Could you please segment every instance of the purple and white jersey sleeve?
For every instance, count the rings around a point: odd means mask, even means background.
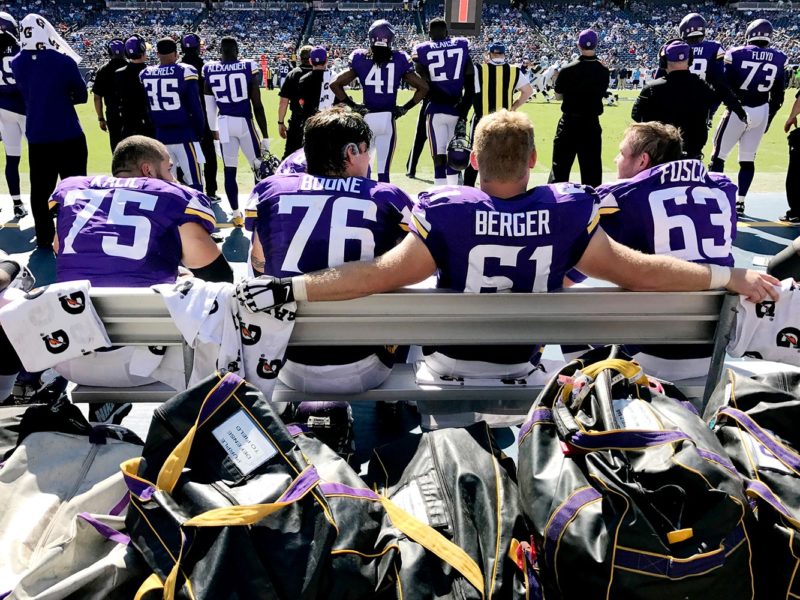
[[[437,113],[456,114],[455,107],[463,92],[466,68],[473,68],[467,40],[463,38],[448,38],[440,41],[429,41],[418,45],[415,49],[416,60],[422,65],[427,68],[430,86],[442,95],[453,99],[446,103],[430,102],[428,112]]]
[[[370,57],[367,50],[360,49],[353,52],[350,56],[350,66],[357,75],[362,87],[364,95],[364,103],[371,112],[389,111],[396,106],[397,92],[404,75],[413,69],[410,59],[404,52],[393,51],[391,60],[385,64],[379,65]]]
[[[182,253],[182,247],[178,228],[185,223],[199,223],[209,232],[214,230],[216,223],[210,201],[203,194],[180,185],[151,178],[121,178],[96,176],[92,177],[73,177],[63,180],[54,193],[50,206],[58,205],[57,231],[59,246],[57,257],[57,281],[89,279],[94,286],[142,287],[175,281]]]
[[[240,117],[247,119],[252,118],[252,113],[249,95],[249,89],[253,78],[260,68],[253,60],[239,60],[230,62],[214,61],[205,64],[203,70],[206,86],[214,95],[220,115]]]
[[[438,267],[438,287],[476,293],[504,291],[525,292],[546,292],[561,288],[564,276],[580,259],[596,229],[599,218],[596,194],[589,188],[568,184],[555,184],[535,188],[511,199],[494,198],[477,189],[460,186],[441,186],[421,194],[412,212],[412,230],[426,245]]]
[[[770,92],[774,86],[784,86],[784,70],[788,59],[784,53],[772,47],[762,48],[752,45],[747,45],[730,49],[725,56],[725,75],[729,84],[745,106],[755,107],[769,102]]]
[[[300,148],[285,158],[280,164],[276,170],[275,175],[286,175],[296,173],[305,173],[307,170],[307,164],[304,149]]]
[[[601,226],[612,239],[647,254],[669,255],[693,262],[733,266],[732,245],[736,235],[736,186],[722,174],[708,173],[700,160],[682,160],[664,164],[645,171],[630,179],[600,186],[597,191],[601,198]]]
[[[404,236],[410,216],[411,200],[404,192],[395,186],[358,177],[340,178],[327,178],[304,174],[273,175],[256,185],[246,210],[245,227],[256,234],[261,242],[266,260],[265,272],[275,276],[290,276],[339,265],[345,262],[371,259],[388,251]]]

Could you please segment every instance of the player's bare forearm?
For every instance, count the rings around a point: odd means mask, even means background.
[[[516,101],[512,105],[511,110],[516,111],[517,110],[526,103],[533,93],[533,87],[529,84],[520,88],[520,94]]]
[[[356,79],[357,75],[352,69],[348,69],[337,76],[335,80],[331,82],[330,89],[338,100],[343,102],[347,99],[347,95],[344,89],[344,87]]]
[[[305,275],[306,290],[309,301],[322,301],[345,300],[398,289],[424,280],[435,272],[437,266],[425,245],[414,234],[408,234],[400,244],[385,254],[371,261],[346,263],[341,266]]]
[[[404,75],[404,80],[415,89],[414,96],[409,104],[411,108],[422,101],[429,92],[429,86],[427,81],[414,72],[409,72]]]
[[[94,94],[94,105],[97,116],[99,120],[104,119],[103,108],[103,101],[102,97],[97,94]]]
[[[286,98],[280,98],[278,109],[278,121],[283,123],[289,104],[289,100]]]
[[[787,134],[789,132],[792,126],[797,127],[797,118],[800,113],[800,98],[796,98],[794,102],[789,115],[784,126],[784,130]]]

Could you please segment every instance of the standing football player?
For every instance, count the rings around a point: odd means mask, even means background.
[[[729,49],[725,56],[725,77],[744,107],[748,117],[747,121],[743,121],[728,109],[714,134],[712,159],[708,170],[723,173],[725,161],[735,145],[739,143],[739,158],[738,193],[736,208],[738,214],[743,216],[745,209],[745,200],[755,173],[754,163],[758,147],[772,120],[783,103],[785,90],[784,85],[784,73],[787,57],[782,51],[770,47],[773,28],[770,22],[764,19],[757,19],[749,24],[746,30],[746,45]]]
[[[292,69],[292,66],[288,59],[284,56],[281,59],[278,65],[279,88],[282,88],[287,77],[289,73]]]
[[[125,42],[120,39],[112,39],[107,44],[109,59],[96,73],[92,89],[95,109],[100,129],[108,133],[112,154],[122,137],[122,125],[119,112],[118,94],[115,88],[115,72],[126,65],[125,55]]]
[[[240,148],[253,170],[258,171],[261,153],[269,150],[268,130],[257,77],[260,70],[256,62],[251,60],[238,60],[238,44],[235,38],[225,36],[220,43],[221,60],[209,62],[203,68],[205,101],[209,126],[215,138],[220,141],[223,156],[226,194],[233,214],[231,222],[237,227],[243,227],[244,221],[239,206],[236,175]],[[263,138],[259,137],[253,122],[254,116]]]
[[[358,107],[359,112],[366,113],[364,117],[374,136],[374,151],[377,159],[378,181],[389,182],[391,164],[397,140],[396,119],[403,116],[426,96],[428,89],[427,83],[416,73],[407,53],[391,49],[396,33],[387,20],[377,20],[368,29],[369,49],[357,49],[349,56],[350,65],[348,69],[337,76],[330,86],[337,98],[355,109],[356,105],[343,88],[358,77],[363,93],[363,107]],[[415,89],[414,97],[402,106],[396,106],[397,92],[403,80]]]
[[[166,146],[173,164],[173,175],[182,183],[202,192],[203,188],[202,165],[205,159],[199,143],[206,125],[201,102],[197,71],[190,65],[177,62],[177,43],[170,38],[163,38],[157,42],[157,56],[160,64],[148,67],[139,74],[146,91],[151,120],[156,130],[156,138]]]
[[[7,12],[0,12],[0,82],[0,133],[5,149],[6,160],[5,177],[12,200],[14,218],[20,219],[28,214],[21,200],[19,166],[21,158],[22,140],[25,134],[26,120],[26,111],[24,99],[18,87],[10,66],[13,59],[20,51],[17,21]]]
[[[370,161],[371,130],[361,116],[343,107],[321,111],[306,121],[304,146],[308,172],[274,176],[257,183],[246,211],[246,228],[254,232],[251,261],[255,273],[288,277],[352,261],[370,259],[391,249],[407,232],[412,202],[397,186],[366,179]],[[311,348],[290,347],[286,355],[286,361],[278,377],[292,388],[307,392],[358,393],[376,387],[389,376],[393,362],[391,353],[385,347]]]
[[[466,118],[470,108],[474,91],[474,70],[467,40],[463,38],[450,38],[445,19],[435,18],[430,21],[428,31],[430,40],[417,45],[414,50],[414,58],[417,72],[429,83],[427,115],[427,127],[434,167],[434,185],[457,184],[459,177],[458,171],[447,165],[447,147],[453,137],[466,138]]]

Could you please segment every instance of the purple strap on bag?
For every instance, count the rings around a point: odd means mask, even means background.
[[[81,512],[77,516],[87,522],[98,531],[98,533],[107,539],[123,545],[130,545],[131,542],[130,537],[118,531],[96,519],[86,512]]]

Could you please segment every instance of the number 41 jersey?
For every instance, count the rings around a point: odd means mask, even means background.
[[[58,282],[85,279],[99,287],[142,287],[175,281],[182,254],[182,247],[178,227],[189,222],[199,223],[210,233],[215,229],[215,218],[209,200],[199,192],[177,184],[152,178],[117,178],[106,176],[70,177],[60,183],[49,204],[58,207],[57,230],[59,245],[57,257],[57,278]]]
[[[396,186],[359,177],[330,178],[298,173],[287,175],[274,175],[258,183],[254,189],[246,211],[245,228],[256,233],[262,245],[266,260],[265,273],[282,277],[306,273],[352,261],[369,260],[390,250],[407,231],[412,203],[409,197]]]
[[[600,186],[597,191],[601,198],[601,226],[611,238],[627,246],[648,254],[669,255],[694,262],[733,266],[734,262],[731,252],[732,243],[736,236],[736,186],[723,174],[708,172],[700,160],[681,160],[663,164],[644,171],[630,179]]]

